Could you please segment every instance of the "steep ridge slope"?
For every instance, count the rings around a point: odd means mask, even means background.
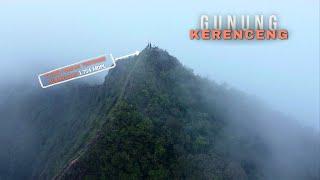
[[[122,81],[114,83],[114,87],[102,85],[88,85],[76,82],[46,89],[30,87],[16,87],[8,88],[2,92],[7,94],[8,98],[1,99],[0,111],[1,115],[0,128],[0,143],[4,145],[0,150],[0,179],[51,179],[56,173],[62,169],[69,160],[75,157],[85,149],[89,140],[93,138],[104,122],[102,120],[108,108],[112,107],[123,85]],[[119,79],[127,77],[126,71],[122,71],[120,66],[117,76]]]
[[[291,119],[273,111],[257,100],[227,86],[221,85],[195,75],[192,71],[184,67],[178,60],[159,48],[147,46],[138,56],[118,61],[116,68],[110,71],[105,80],[104,84],[91,86],[77,83],[69,83],[43,90],[13,90],[10,97],[0,102],[0,112],[2,116],[0,131],[0,143],[7,145],[0,149],[0,179],[141,179],[319,179],[319,145],[319,135],[301,127]]]
[[[178,60],[159,48],[147,47],[138,57],[131,59],[129,63],[124,61],[106,77],[105,87],[114,86],[120,82],[124,82],[121,92],[113,106],[104,117],[104,124],[97,136],[87,149],[78,157],[69,163],[55,179],[94,179],[99,178],[120,179],[227,179],[317,179],[318,166],[313,159],[318,157],[316,135],[308,133],[286,117],[269,109],[258,101],[238,91],[219,85],[197,76],[180,64]],[[118,76],[125,69],[128,75],[124,81],[123,76]],[[305,154],[301,153],[303,147],[308,150]],[[292,131],[284,131],[287,127]],[[307,138],[309,142],[304,142]]]
[[[104,118],[111,107],[113,107],[121,91],[129,71],[123,68],[127,66],[120,66],[117,71],[117,78],[115,82],[110,76],[109,81],[113,86],[101,85],[89,85],[79,82],[66,83],[60,86],[44,89],[24,86],[2,89],[2,93],[7,94],[8,98],[2,98],[0,102],[0,111],[1,115],[0,128],[0,144],[5,144],[4,148],[0,148],[0,179],[50,179],[55,175],[72,159],[78,156],[84,151],[92,138],[95,137],[104,122]],[[121,64],[129,64],[133,61],[126,61]]]
[[[0,179],[46,179],[53,176],[59,168],[63,166],[84,144],[94,133],[93,129],[100,126],[99,122],[97,109],[99,108],[95,95],[100,89],[82,85],[78,85],[67,87],[60,87],[44,90],[31,89],[27,90],[12,91],[12,96],[4,104],[0,109],[2,117],[1,121],[2,129],[8,132],[1,131],[6,137],[2,136],[1,143],[6,142],[5,147],[0,150],[1,157],[0,172]]]

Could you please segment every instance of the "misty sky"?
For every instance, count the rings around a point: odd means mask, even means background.
[[[0,64],[2,68],[0,75],[5,81],[30,79],[36,81],[36,75],[45,71],[84,59],[106,53],[111,53],[115,56],[119,56],[139,50],[146,46],[146,42],[151,42],[175,56],[187,66],[195,70],[198,74],[220,82],[226,82],[230,85],[262,99],[276,110],[283,112],[299,120],[308,126],[319,127],[319,0],[274,0],[252,1],[247,0],[237,1],[214,1],[210,0],[200,1],[189,0],[177,1],[162,0],[158,1],[97,1],[93,0],[88,2],[71,0],[67,2],[61,0],[49,1],[9,0],[0,0]],[[198,17],[203,14],[213,15],[222,14],[252,14],[278,15],[281,27],[289,30],[289,41],[264,41],[260,42],[236,41],[190,41],[188,35],[189,29],[198,27]],[[15,69],[14,73],[8,73]]]

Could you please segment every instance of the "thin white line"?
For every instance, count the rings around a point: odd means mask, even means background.
[[[38,75],[38,79],[42,88],[46,88],[43,86],[43,84],[41,80],[40,75]]]
[[[139,53],[141,52],[137,51],[136,52],[131,54],[120,57],[115,59],[117,61],[118,60],[132,56],[139,55]]]

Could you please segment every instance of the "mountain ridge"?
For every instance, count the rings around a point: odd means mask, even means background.
[[[13,121],[32,133],[28,136],[12,134],[12,139],[17,139],[8,150],[0,150],[0,178],[11,179],[200,179],[317,179],[319,165],[313,160],[318,157],[318,149],[314,147],[318,134],[309,133],[301,128],[291,120],[279,113],[273,111],[262,103],[240,91],[220,85],[196,75],[167,52],[159,48],[147,46],[139,55],[117,61],[117,67],[109,71],[102,85],[86,85],[71,83],[41,91],[28,91],[10,101],[4,109],[0,108],[0,112],[7,112],[6,121]],[[27,158],[25,162],[14,156]],[[10,169],[6,164],[15,164]],[[26,137],[37,137],[31,140]],[[1,160],[5,156],[10,158]]]
[[[107,123],[106,133],[116,126],[120,132],[122,128],[126,129],[128,127],[119,125],[115,122],[108,122],[117,119],[113,121],[126,121],[122,118],[124,110],[129,111],[133,111],[133,114],[137,113],[146,118],[153,130],[148,135],[155,136],[160,139],[169,136],[178,136],[174,139],[167,138],[167,141],[175,141],[163,146],[165,150],[170,152],[167,158],[171,158],[170,162],[182,167],[167,167],[166,162],[160,163],[161,159],[152,148],[145,152],[150,154],[151,159],[146,160],[142,157],[137,159],[133,158],[133,162],[146,161],[150,163],[151,168],[149,169],[140,164],[138,170],[133,171],[126,167],[122,170],[123,164],[119,163],[115,165],[107,166],[108,172],[104,170],[97,170],[100,166],[93,165],[94,168],[88,168],[83,165],[89,163],[88,157],[95,157],[91,161],[99,162],[103,164],[108,163],[112,164],[112,158],[102,162],[97,154],[105,152],[110,153],[111,157],[119,153],[116,152],[108,152],[108,147],[100,144],[105,141],[111,144],[116,142],[110,140],[108,135],[104,134],[93,149],[89,154],[82,162],[74,163],[67,172],[63,172],[57,179],[75,179],[87,176],[91,178],[98,177],[107,177],[113,179],[121,178],[145,179],[154,178],[158,179],[169,178],[185,178],[200,177],[200,179],[216,178],[257,179],[269,177],[261,169],[265,168],[262,161],[267,159],[262,158],[254,159],[246,151],[252,152],[255,154],[264,154],[271,157],[269,148],[258,135],[252,139],[249,134],[259,133],[247,127],[249,131],[245,138],[237,137],[242,141],[246,143],[256,143],[256,145],[250,145],[251,150],[244,147],[240,156],[233,152],[230,154],[223,152],[223,149],[228,152],[228,147],[223,147],[227,144],[237,143],[220,135],[226,127],[229,120],[235,118],[226,116],[223,109],[228,109],[229,103],[223,104],[224,101],[234,101],[233,95],[237,98],[247,98],[240,93],[232,91],[210,84],[200,77],[195,76],[192,72],[183,67],[178,60],[159,48],[148,46],[135,60],[133,67],[128,75],[116,104],[110,112],[110,119]],[[199,134],[190,142],[185,141],[178,143],[181,137],[193,137],[187,132],[189,127],[195,131],[193,125],[198,125],[197,122],[192,122],[192,118],[199,119],[204,118],[204,121],[213,133],[203,127],[204,135]],[[214,168],[205,168],[201,164],[211,159],[214,162],[218,161],[222,165],[214,165]],[[207,169],[208,172],[204,173],[192,170],[182,165],[188,161],[193,162],[189,165],[196,169]],[[202,91],[213,91],[216,99],[212,99],[203,96]],[[125,150],[119,150],[129,159],[137,155]],[[158,132],[152,128],[154,125],[163,126],[163,131]],[[220,103],[214,109],[210,106],[217,101]],[[159,164],[152,163],[154,157],[158,158]],[[290,178],[278,171],[279,177]],[[133,139],[128,142],[134,144],[139,139]],[[209,152],[212,147],[219,149],[214,152]],[[174,135],[177,129],[182,132],[178,135]],[[116,143],[128,143],[125,139]],[[171,149],[171,146],[179,146],[178,149]],[[202,146],[195,149],[187,146]],[[148,101],[148,99],[155,99],[156,103]],[[150,104],[156,106],[156,109],[150,108]],[[137,128],[138,124],[134,124],[131,128]],[[201,157],[206,157],[204,160],[196,160]],[[213,136],[217,140],[208,140]],[[200,113],[201,118],[197,117],[196,113]],[[193,158],[186,160],[190,154]],[[158,145],[150,143],[150,145],[155,147]],[[164,135],[167,130],[170,135]],[[179,158],[170,157],[173,154]],[[182,119],[184,118],[189,119],[190,122]],[[194,87],[190,82],[197,84]],[[113,72],[109,72],[111,78]],[[218,93],[222,93],[220,99]],[[215,113],[207,113],[213,110]],[[158,120],[158,116],[164,116]],[[213,126],[207,123],[215,123]],[[243,154],[247,154],[243,160]],[[192,98],[188,98],[188,96],[195,96]],[[239,157],[241,160],[234,160]],[[200,89],[199,86],[205,86]],[[142,97],[141,93],[145,93]],[[249,112],[248,117],[251,116]],[[240,135],[235,134],[236,137]],[[135,167],[138,165],[131,165]]]
[[[135,67],[139,62],[139,60],[135,60],[135,61],[132,66],[133,66],[129,72],[125,80],[125,82],[122,88],[121,89],[120,94],[113,106],[114,107],[116,107],[122,98],[123,95],[125,91],[126,87],[128,83],[129,78]],[[74,165],[80,157],[79,155],[78,157],[72,160],[71,161],[61,172],[63,173],[54,177],[53,179],[58,179],[62,178],[61,175],[62,177],[64,172],[65,173],[70,169],[72,165]],[[140,54],[140,56],[145,56],[146,51],[151,50],[161,52],[165,52],[168,56],[168,53],[156,47],[152,47],[148,45]],[[97,135],[93,140],[92,138],[91,142],[87,145],[90,146],[91,146],[98,141],[99,138],[101,138],[99,131]],[[116,62],[120,64],[120,68],[122,66],[122,62],[125,61],[129,61],[135,58],[125,58],[127,59],[123,59],[119,62]],[[109,76],[106,76],[106,79],[104,83],[103,83],[104,85],[108,84],[108,77],[111,76],[112,76],[114,70],[112,70]],[[110,111],[109,109],[109,112],[112,111],[112,107]],[[108,114],[107,116],[110,114],[108,113],[106,114]],[[119,65],[118,66],[119,68]]]

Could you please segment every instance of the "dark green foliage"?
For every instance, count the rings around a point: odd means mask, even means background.
[[[304,166],[297,166],[289,171],[281,171],[275,160],[274,148],[288,141],[284,137],[293,137],[300,128],[288,123],[285,117],[270,110],[257,101],[241,92],[213,82],[195,75],[192,71],[184,67],[178,60],[159,48],[149,46],[136,57],[119,61],[116,68],[109,72],[104,84],[97,86],[77,85],[69,87],[53,89],[47,93],[34,94],[29,98],[18,100],[24,114],[20,118],[32,123],[37,130],[31,135],[37,137],[32,146],[28,145],[22,147],[29,147],[31,152],[24,162],[10,159],[4,162],[12,162],[16,166],[9,169],[0,163],[0,175],[5,174],[6,179],[161,179],[212,179],[217,180],[230,179],[317,179],[317,175],[310,162],[310,157],[303,156],[299,159],[295,155],[298,151],[292,151],[292,156],[288,151],[294,149],[290,147],[285,151],[294,162],[302,162]],[[290,127],[292,132],[285,135],[279,127]],[[308,147],[316,141],[311,140],[304,143],[304,147]],[[302,139],[308,139],[305,132],[298,132],[304,135]],[[279,142],[270,141],[270,139],[279,139]],[[314,154],[314,149],[309,149],[310,154]],[[265,128],[273,132],[268,134]]]
[[[217,139],[223,138],[221,134],[225,123],[223,114],[220,110],[221,106],[212,106],[212,101],[205,96],[208,92],[213,93],[225,90],[217,86],[212,86],[200,77],[194,76],[192,72],[181,65],[176,59],[160,49],[150,48],[143,51],[137,59],[130,59],[135,62],[128,68],[130,72],[124,85],[125,90],[107,117],[106,123],[95,144],[90,147],[87,152],[61,174],[58,178],[67,179],[75,179],[87,177],[119,179],[167,179],[171,178],[186,179],[222,179],[226,177],[235,178],[246,178],[248,174],[259,174],[258,170],[254,169],[246,172],[241,165],[241,161],[233,162],[226,150],[216,146]],[[117,73],[115,69],[109,76]],[[106,84],[110,83],[107,77]]]

